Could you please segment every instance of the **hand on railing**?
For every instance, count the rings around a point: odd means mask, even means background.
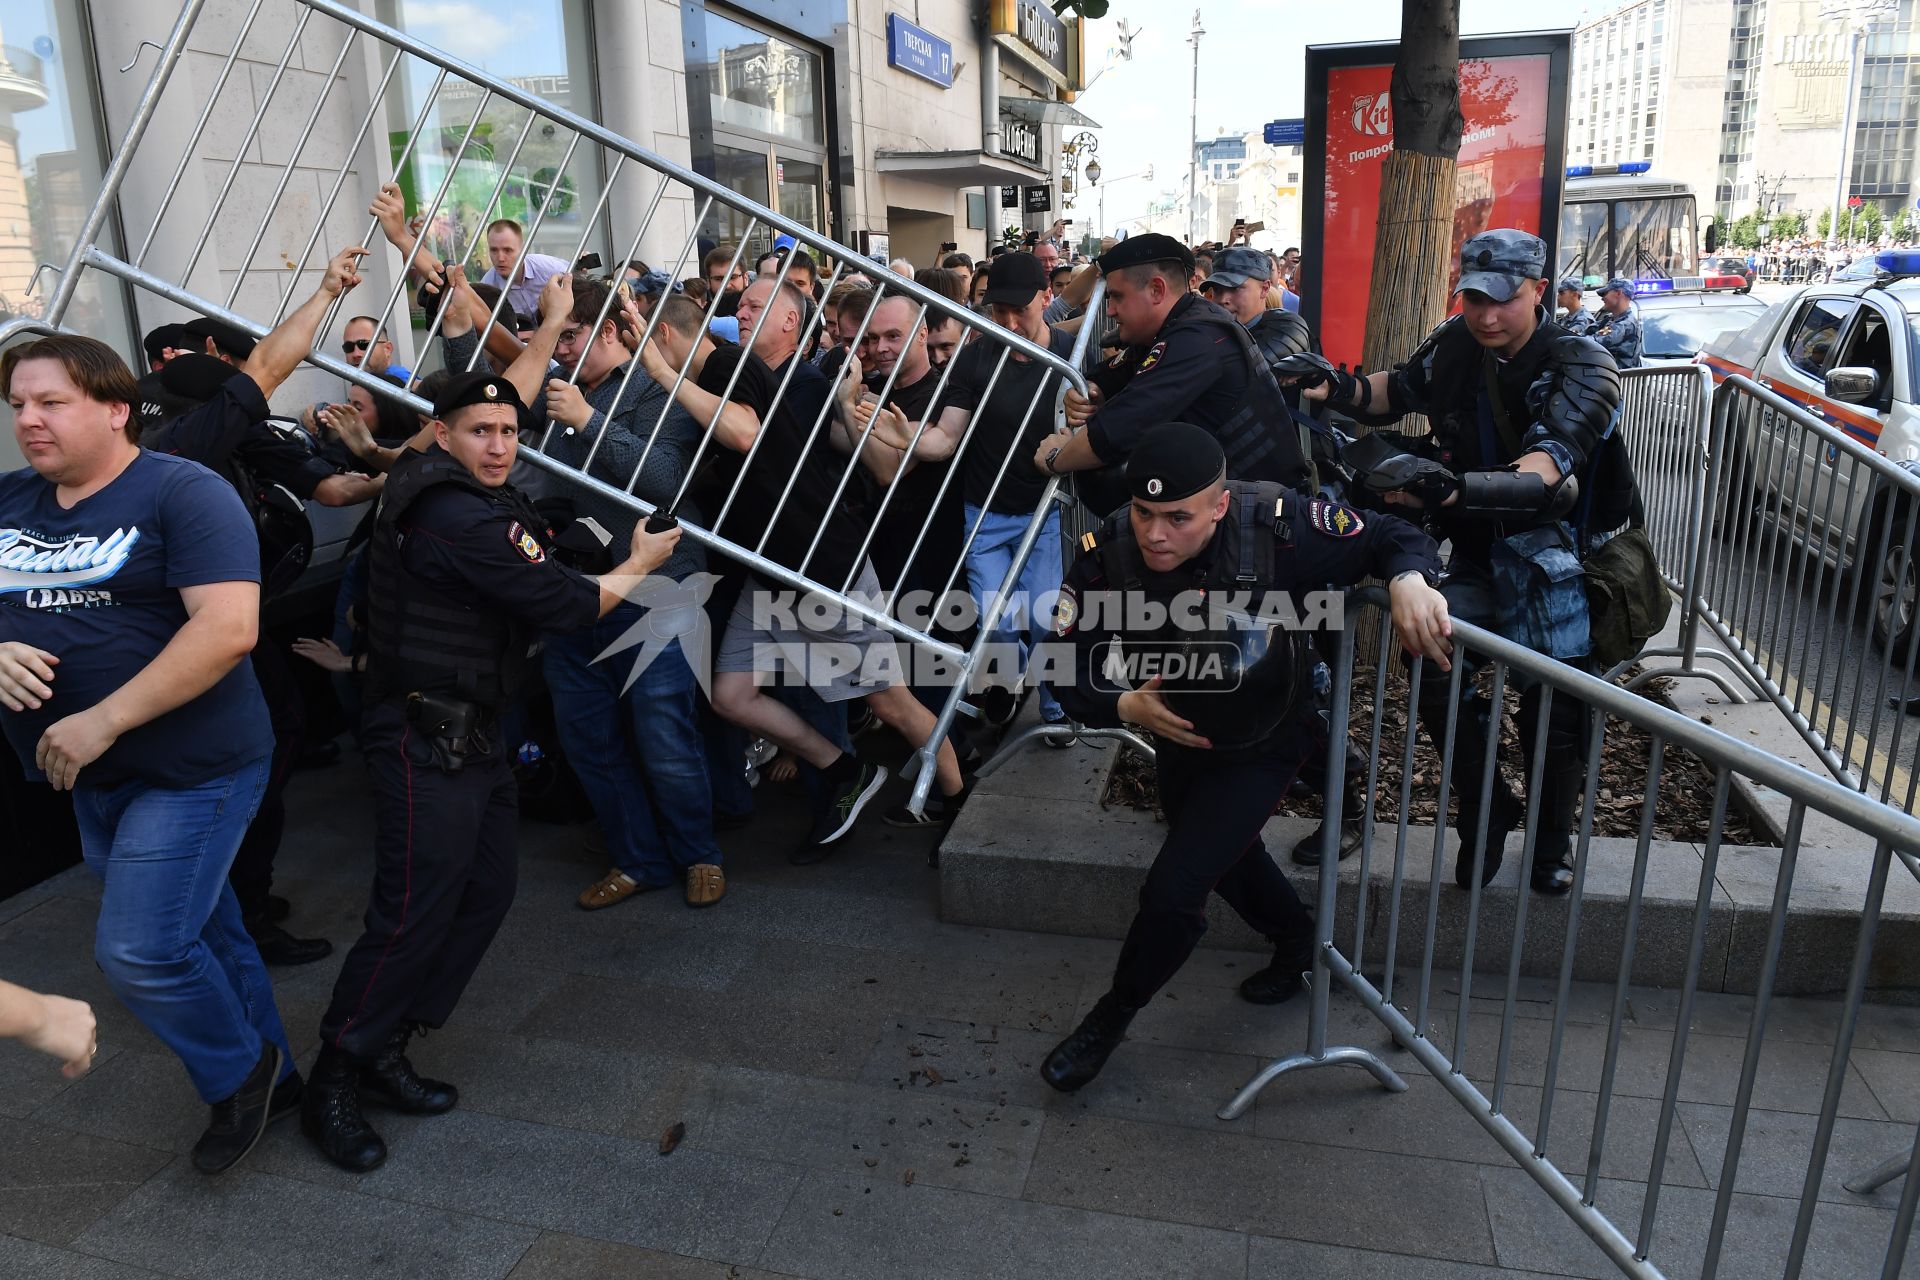
[[[539,315],[544,318],[559,315],[570,315],[574,307],[573,273],[563,271],[552,276],[542,288],[537,303]]]
[[[359,246],[353,246],[337,252],[330,261],[319,290],[330,298],[340,298],[363,281],[357,269],[358,260],[369,255],[369,249]]]
[[[1423,575],[1414,570],[1397,575],[1389,584],[1388,590],[1392,622],[1406,651],[1412,656],[1430,659],[1443,671],[1450,671],[1452,625],[1445,596],[1429,585]]]
[[[1064,411],[1068,426],[1076,428],[1085,425],[1094,412],[1099,394],[1098,389],[1090,386],[1086,396],[1071,388],[1066,389],[1064,400]]]
[[[377,219],[383,233],[391,244],[408,260],[408,270],[425,280],[433,291],[437,292],[446,285],[442,264],[420,248],[418,237],[423,220],[419,214],[409,220],[405,211],[404,193],[396,183],[389,182],[382,186],[369,208],[369,214]]]

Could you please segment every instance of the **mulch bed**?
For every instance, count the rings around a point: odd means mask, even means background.
[[[1652,736],[1636,726],[1612,719],[1604,735],[1594,836],[1638,838],[1641,826]],[[1664,752],[1653,824],[1653,839],[1700,843],[1707,838],[1714,800],[1715,776],[1698,757],[1669,743]],[[1387,701],[1382,726],[1375,811],[1376,826],[1398,824],[1406,725],[1407,679],[1398,663],[1386,678]],[[1161,818],[1153,766],[1123,747],[1109,778],[1102,805],[1148,810]],[[1409,810],[1412,825],[1433,825],[1438,799],[1438,754],[1424,733],[1417,734]],[[1525,795],[1524,754],[1514,717],[1518,699],[1509,687],[1502,725],[1501,772],[1517,795]],[[1774,839],[1730,793],[1722,841],[1740,845],[1773,845]],[[1371,673],[1357,673],[1352,698],[1352,738],[1364,755],[1370,744],[1374,679]],[[1318,819],[1322,812],[1320,795],[1298,784],[1276,810],[1281,815]],[[1659,705],[1667,705],[1668,680],[1655,678],[1636,692]],[[1457,797],[1449,797],[1449,818],[1457,814]],[[1483,696],[1490,676],[1482,672]]]

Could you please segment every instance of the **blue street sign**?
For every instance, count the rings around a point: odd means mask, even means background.
[[[889,14],[887,21],[889,65],[946,88],[953,85],[953,54],[951,44],[909,21],[898,14]]]
[[[1266,124],[1263,131],[1263,138],[1266,144],[1278,146],[1303,146],[1305,141],[1305,120],[1301,118],[1272,121]]]

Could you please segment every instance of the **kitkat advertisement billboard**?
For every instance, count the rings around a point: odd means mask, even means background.
[[[1375,242],[1382,171],[1394,141],[1390,95],[1392,45],[1314,47],[1308,50],[1308,146],[1304,245],[1309,295],[1319,306],[1311,318],[1327,357],[1351,368],[1360,362],[1372,272],[1396,264],[1375,262]],[[1457,250],[1466,238],[1490,227],[1518,227],[1552,240],[1557,223],[1564,149],[1565,34],[1462,40],[1460,87],[1464,129],[1458,160],[1451,265],[1457,275]]]

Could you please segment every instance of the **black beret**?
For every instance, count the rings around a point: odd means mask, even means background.
[[[202,405],[215,397],[226,382],[240,374],[232,366],[210,355],[191,353],[175,357],[160,370],[161,386],[171,394]]]
[[[1103,274],[1127,268],[1159,262],[1177,263],[1190,275],[1194,266],[1194,256],[1187,246],[1173,237],[1157,233],[1132,236],[1097,258],[1097,265]]]
[[[1225,452],[1212,434],[1200,427],[1179,421],[1156,426],[1147,432],[1129,456],[1125,464],[1126,478],[1132,497],[1152,502],[1175,502],[1205,490],[1222,477],[1225,467]]]
[[[444,419],[457,409],[471,405],[506,405],[522,413],[526,409],[513,383],[503,378],[483,372],[470,372],[450,378],[434,401],[434,417]]]
[[[222,352],[236,359],[245,360],[252,354],[256,341],[253,337],[233,326],[209,317],[201,317],[188,322],[184,327],[187,332],[201,339],[212,339],[216,348]]]

